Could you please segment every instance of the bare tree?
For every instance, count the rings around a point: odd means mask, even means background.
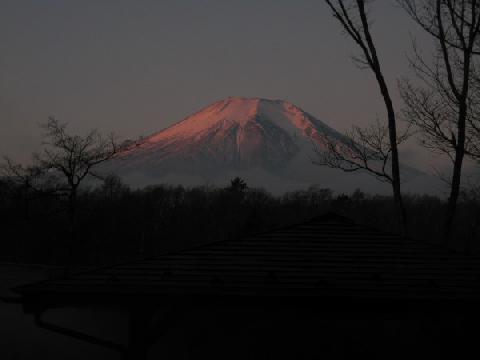
[[[391,95],[381,68],[381,63],[379,59],[373,38],[370,31],[370,25],[366,8],[367,0],[325,0],[334,16],[340,23],[348,36],[352,38],[361,51],[361,56],[353,58],[360,67],[370,69],[374,74],[381,94],[383,98],[387,114],[389,148],[390,168],[390,181],[392,188],[395,202],[399,210],[399,214],[402,232],[406,233],[407,224],[406,219],[406,214],[402,199],[398,150],[397,146],[398,144],[396,116]],[[359,168],[369,170],[364,163]],[[379,178],[387,179],[384,175]],[[362,164],[362,161],[356,164],[358,165]],[[385,148],[382,145],[382,152]]]
[[[478,120],[479,100],[478,87],[475,82],[478,66],[475,55],[480,53],[480,2],[476,0],[397,0],[413,20],[433,37],[436,47],[432,62],[426,60],[414,45],[415,55],[411,61],[412,66],[423,85],[414,86],[406,80],[402,82],[400,88],[405,104],[405,114],[408,120],[418,128],[422,135],[422,144],[428,149],[446,154],[451,160],[453,165],[450,180],[450,191],[445,222],[445,240],[450,239],[461,183],[462,167],[465,156],[478,157],[480,128]]]
[[[83,181],[89,176],[94,176],[93,170],[100,164],[112,158],[124,146],[119,146],[113,135],[107,137],[103,136],[96,130],[92,130],[83,136],[77,135],[72,135],[67,132],[67,125],[50,116],[47,122],[41,125],[45,133],[45,139],[41,153],[34,153],[32,164],[28,166],[17,164],[6,157],[2,168],[5,174],[21,183],[28,189],[35,191],[53,193],[67,198],[67,208],[70,230],[70,252],[72,257],[75,240],[75,224],[78,190]]]
[[[376,122],[365,128],[357,126],[353,126],[351,130],[346,132],[344,138],[340,140],[336,138],[326,137],[324,144],[325,150],[314,144],[314,149],[316,153],[316,157],[313,161],[315,164],[341,170],[347,172],[352,172],[361,170],[369,173],[382,182],[393,183],[393,179],[391,171],[391,159],[392,149],[390,145],[388,126],[377,118]],[[397,138],[397,145],[399,145],[409,137],[408,129]]]
[[[67,124],[63,123],[52,117],[50,117],[46,123],[41,126],[45,132],[46,139],[43,143],[44,147],[41,153],[34,154],[34,160],[38,167],[47,172],[53,172],[59,175],[62,186],[58,189],[65,191],[68,199],[68,208],[69,216],[73,219],[75,214],[78,189],[83,180],[89,176],[96,175],[92,172],[96,166],[110,159],[119,151],[120,147],[112,134],[107,137],[102,136],[97,130],[91,130],[84,136],[68,134],[66,130]]]

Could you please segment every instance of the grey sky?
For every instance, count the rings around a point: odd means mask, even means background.
[[[38,147],[40,134],[37,124],[51,115],[70,123],[72,130],[81,131],[96,127],[103,131],[113,131],[124,138],[133,138],[159,130],[219,99],[229,96],[262,97],[289,100],[340,131],[354,123],[365,124],[376,116],[383,116],[384,112],[374,79],[369,71],[359,71],[348,56],[357,52],[350,39],[343,35],[322,0],[159,0],[153,1],[125,0],[0,0],[0,153],[23,161]],[[377,0],[372,11],[374,36],[396,99],[396,78],[409,74],[406,54],[410,48],[410,35],[417,37],[421,46],[429,46],[428,40],[396,6],[393,0]],[[406,149],[405,155],[422,163],[430,155]]]

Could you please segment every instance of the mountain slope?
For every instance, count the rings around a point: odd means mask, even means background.
[[[340,171],[318,167],[312,164],[314,146],[321,150],[326,150],[325,138],[333,138],[347,146],[348,142],[344,136],[294,105],[286,101],[251,98],[230,97],[212,104],[168,128],[151,135],[138,144],[125,151],[109,164],[109,168],[124,177],[130,184],[141,185],[165,182],[198,185],[209,183],[225,184],[229,178],[239,175],[244,177],[249,184],[264,187],[275,192],[307,186],[314,184],[347,190],[371,183],[378,188],[378,184],[365,174],[345,174]]]
[[[327,134],[343,140],[343,136],[314,118],[289,102],[277,100],[229,98],[214,103],[182,121],[143,140],[141,144],[120,155],[129,164],[122,167],[157,166],[167,163],[190,160],[206,162],[210,166],[221,166],[243,169],[258,166],[269,168],[283,166],[306,147],[311,150],[313,141],[321,147]]]

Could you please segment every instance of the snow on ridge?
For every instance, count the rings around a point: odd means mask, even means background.
[[[319,121],[311,121],[316,119],[311,116],[298,107],[289,102],[282,100],[272,100],[259,98],[230,97],[214,103],[189,116],[183,120],[167,128],[152,135],[146,139],[146,145],[154,145],[159,142],[172,141],[174,138],[179,140],[198,137],[205,133],[210,129],[228,128],[232,126],[244,127],[248,123],[255,120],[259,117],[267,120],[288,133],[290,135],[301,135],[311,138],[316,132],[328,130],[335,133],[335,131]]]
[[[216,102],[204,108],[198,112],[188,117],[176,124],[151,136],[146,140],[150,143],[155,143],[173,137],[186,138],[195,136],[202,132],[215,126],[220,122],[244,124],[256,115],[259,99],[228,98]]]
[[[253,156],[272,156],[274,152],[279,156],[292,153],[292,149],[312,152],[314,142],[323,149],[326,136],[332,136],[342,142],[342,135],[293,104],[284,100],[271,100],[260,98],[229,97],[211,104],[173,125],[146,138],[143,142],[124,151],[119,157],[126,158],[163,158],[168,154],[172,155],[176,154],[195,153],[206,151],[210,152],[212,157],[218,156],[225,152],[233,152],[242,157],[249,153]]]

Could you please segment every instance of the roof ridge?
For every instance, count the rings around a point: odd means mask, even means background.
[[[334,212],[329,211],[321,215],[318,215],[308,220],[294,223],[294,224],[280,226],[275,228],[263,231],[247,236],[241,236],[237,239],[223,239],[205,243],[185,248],[167,250],[153,256],[139,258],[121,262],[90,268],[86,270],[63,274],[56,279],[46,279],[16,286],[11,289],[13,291],[17,293],[24,287],[32,285],[38,285],[43,283],[47,283],[53,280],[63,279],[67,279],[73,276],[87,274],[98,271],[106,270],[120,266],[133,264],[144,261],[149,261],[157,259],[162,256],[176,254],[181,252],[201,249],[208,246],[221,243],[226,243],[230,241],[236,241],[251,237],[261,236],[261,235],[284,230],[292,228],[320,220],[320,219],[324,221],[330,219],[342,219],[346,223],[356,224],[354,221],[342,215],[340,215]]]
[[[326,221],[336,221],[341,222],[347,224],[356,224],[361,226],[365,226],[361,224],[358,224],[352,219],[338,213],[331,211],[327,211],[326,213],[319,215],[315,216],[307,222]]]

